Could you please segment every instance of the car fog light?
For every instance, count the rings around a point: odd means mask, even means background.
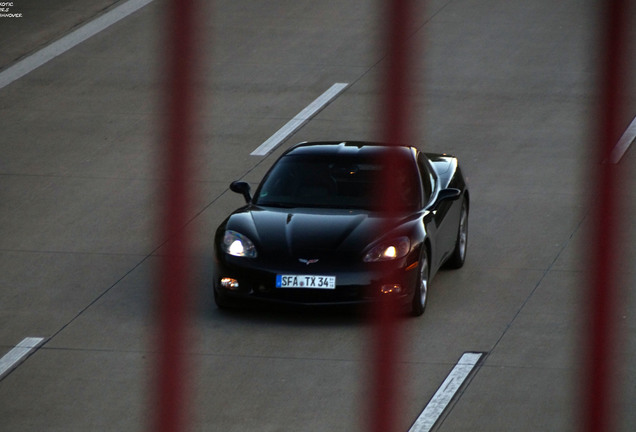
[[[393,293],[398,294],[402,292],[402,288],[400,284],[385,284],[381,286],[380,290],[382,294],[389,294]]]
[[[233,290],[237,290],[239,287],[239,283],[236,279],[230,278],[222,278],[221,281],[221,286],[227,289]]]

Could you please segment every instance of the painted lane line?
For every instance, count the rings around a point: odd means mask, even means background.
[[[636,138],[636,117],[635,117],[619,140],[617,144],[614,148],[610,156],[610,163],[617,164],[622,158]]]
[[[102,15],[31,55],[18,62],[0,73],[0,89],[8,85],[84,41],[152,2],[154,0],[130,0]]]
[[[288,137],[301,127],[340,94],[349,84],[347,83],[336,83],[288,122],[273,135],[259,146],[259,147],[250,154],[253,156],[264,156],[283,142]]]
[[[27,337],[0,359],[0,379],[2,379],[6,373],[10,372],[13,369],[21,362],[25,360],[28,355],[42,344],[45,339],[37,337]]]
[[[459,361],[434,395],[431,400],[408,432],[429,432],[442,414],[454,396],[476,365],[483,354],[481,353],[464,353]]]

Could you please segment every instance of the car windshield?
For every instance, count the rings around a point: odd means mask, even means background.
[[[413,163],[399,163],[399,169],[393,168],[387,176],[388,169],[380,158],[366,158],[338,155],[286,155],[275,165],[256,192],[254,203],[263,206],[286,207],[314,207],[363,209],[372,210],[379,209],[382,204],[379,199],[381,181],[391,180],[395,185],[391,190],[395,190],[395,204],[401,210],[413,210],[420,204],[419,178]]]

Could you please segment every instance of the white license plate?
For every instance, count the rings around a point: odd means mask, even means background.
[[[321,289],[335,289],[336,285],[336,276],[305,275],[276,275],[276,288],[298,288]]]

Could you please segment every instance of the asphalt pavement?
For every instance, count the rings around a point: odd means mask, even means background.
[[[433,428],[437,431],[573,431],[581,428],[589,305],[588,295],[593,210],[598,198],[590,192],[597,164],[591,150],[597,118],[598,12],[592,1],[430,0],[414,14],[413,124],[418,148],[457,155],[472,189],[467,264],[460,270],[440,272],[433,281],[425,315],[399,320],[402,349],[396,367],[401,390],[397,430],[407,431],[465,352],[482,352],[484,356]],[[0,432],[114,430],[137,431],[149,428],[155,363],[154,297],[158,265],[169,244],[157,225],[162,216],[163,162],[166,1],[156,0],[0,89],[0,359],[29,337],[43,340],[0,378]],[[188,345],[189,424],[194,431],[367,431],[373,332],[364,316],[342,312],[253,310],[229,312],[217,310],[211,300],[212,238],[217,224],[244,199],[228,190],[229,182],[243,178],[254,186],[286,147],[304,140],[377,140],[384,62],[381,1],[218,1],[202,9],[197,142],[190,182],[194,197],[186,230],[195,241],[191,258],[196,303]],[[617,348],[612,355],[618,431],[636,430],[636,303],[634,289],[636,159],[629,149],[619,163],[622,244],[616,246],[621,290],[616,316]],[[21,18],[0,18],[0,74],[60,38],[108,13],[125,1],[13,0],[10,10]],[[348,87],[265,157],[251,153],[335,83],[346,83]],[[636,74],[630,73],[621,121],[627,127],[636,115]]]

